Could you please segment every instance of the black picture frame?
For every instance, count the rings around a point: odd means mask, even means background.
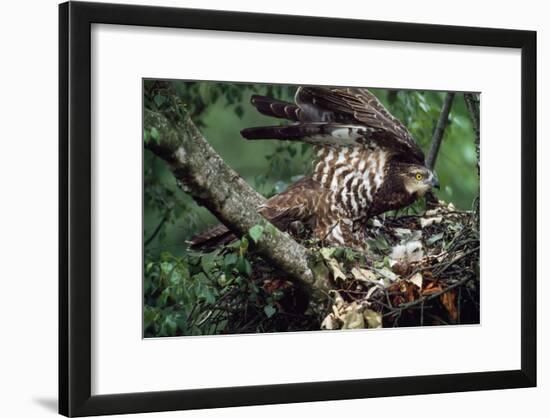
[[[59,5],[59,291],[59,413],[68,416],[80,416],[130,413],[330,400],[527,387],[536,386],[536,32],[528,31],[311,17],[96,3],[67,2]],[[478,46],[517,48],[521,50],[521,307],[521,368],[517,370],[321,382],[103,395],[91,396],[91,134],[91,23],[265,33]]]

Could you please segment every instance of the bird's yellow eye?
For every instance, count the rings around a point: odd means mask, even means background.
[[[419,173],[417,173],[415,177],[417,181],[418,180],[419,181],[423,179],[423,175]]]

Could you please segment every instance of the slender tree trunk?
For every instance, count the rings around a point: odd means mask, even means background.
[[[477,160],[478,176],[480,173],[480,123],[479,104],[479,100],[476,96],[478,95],[471,93],[465,93],[464,98],[467,109],[471,119],[474,132],[474,138],[477,156]]]
[[[477,159],[477,165],[478,177],[480,177],[480,120],[479,99],[479,95],[474,93],[465,93],[464,96],[465,103],[472,123],[474,134],[474,141],[476,149]],[[476,219],[479,225],[479,212],[480,208],[479,203],[479,191],[478,196],[474,203],[474,210],[476,215]]]
[[[450,112],[455,93],[450,92],[446,94],[442,108],[440,114],[432,139],[431,145],[428,156],[426,162],[427,167],[432,171],[435,167],[437,158],[448,121],[448,119]]]
[[[430,170],[434,170],[437,158],[444,135],[454,97],[454,93],[451,92],[446,94],[444,101],[433,136],[429,152],[426,161],[426,165]],[[438,205],[438,200],[432,191],[429,191],[426,195],[426,206],[430,208]]]

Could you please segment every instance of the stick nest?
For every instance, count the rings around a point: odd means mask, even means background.
[[[369,232],[368,251],[364,254],[333,248],[321,248],[319,251],[336,287],[330,291],[330,301],[320,315],[321,329],[337,329],[370,328],[479,323],[479,228],[474,212],[457,210],[450,204],[439,202],[437,206],[421,215],[374,219]]]
[[[237,289],[225,299],[233,308],[223,333],[269,332],[419,326],[479,323],[479,229],[475,212],[456,210],[452,205],[441,201],[422,214],[394,217],[382,216],[371,220],[368,226],[368,249],[363,253],[347,248],[326,247],[318,240],[301,239],[301,244],[309,248],[315,256],[313,268],[315,274],[325,274],[333,285],[323,306],[313,306],[308,300],[308,293],[258,257],[254,262],[254,269],[251,280],[276,313],[272,316],[256,302],[252,304],[247,296]]]

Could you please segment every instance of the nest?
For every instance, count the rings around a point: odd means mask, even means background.
[[[395,217],[382,216],[371,220],[368,229],[368,251],[358,252],[347,248],[325,247],[321,242],[307,239],[299,241],[317,255],[316,274],[326,274],[333,286],[323,306],[312,306],[306,291],[258,257],[254,261],[254,270],[251,279],[259,289],[263,302],[250,302],[249,295],[236,288],[224,299],[232,308],[223,333],[269,332],[419,326],[479,323],[479,229],[475,212],[456,210],[452,204],[437,202],[436,206],[421,215],[410,215]],[[268,318],[262,304],[270,302],[277,312]]]
[[[369,232],[368,251],[364,254],[340,253],[335,249],[321,249],[321,253],[330,271],[335,287],[330,293],[330,302],[321,317],[321,329],[371,328],[479,323],[479,230],[475,212],[457,211],[452,204],[440,203],[420,216],[404,216],[397,218],[374,219]]]

